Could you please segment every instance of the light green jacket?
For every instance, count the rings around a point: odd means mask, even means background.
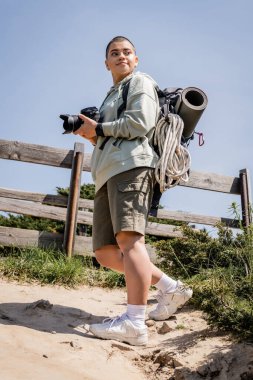
[[[100,113],[103,119],[102,127],[105,137],[98,136],[97,143],[92,155],[91,166],[92,175],[97,191],[106,183],[108,179],[117,174],[138,167],[148,167],[155,168],[158,158],[152,146],[152,141],[154,129],[159,115],[159,101],[155,88],[156,84],[152,78],[145,74],[138,72],[127,76],[119,83],[111,88],[100,109]],[[127,104],[126,109],[117,119],[117,112],[119,107],[122,103],[122,91],[124,84],[131,78],[127,99]],[[107,136],[109,136],[109,140],[105,143],[103,149],[100,148]]]

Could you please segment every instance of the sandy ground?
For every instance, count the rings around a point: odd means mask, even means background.
[[[119,380],[169,379],[178,380],[209,379],[248,380],[253,379],[253,345],[233,343],[229,337],[209,328],[201,312],[186,306],[163,325],[163,322],[149,323],[149,344],[144,347],[134,347],[114,341],[106,341],[95,338],[86,330],[89,323],[100,322],[105,318],[121,314],[126,307],[124,290],[107,290],[99,288],[82,287],[71,289],[55,286],[43,286],[11,282],[1,279],[0,287],[0,380],[7,380],[59,380]],[[153,292],[149,301],[148,310],[154,307]]]

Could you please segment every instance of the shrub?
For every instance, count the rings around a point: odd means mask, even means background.
[[[238,336],[253,341],[253,224],[245,229],[241,224],[241,229],[236,236],[228,229],[221,225],[218,225],[218,234],[217,238],[211,238],[205,230],[197,232],[188,227],[183,227],[185,238],[179,238],[161,241],[155,244],[157,249],[161,268],[167,273],[172,276],[184,278],[193,288],[194,292],[194,296],[191,302],[196,306],[207,312],[209,321],[220,328],[234,333]]]

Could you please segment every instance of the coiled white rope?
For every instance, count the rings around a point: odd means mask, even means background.
[[[156,180],[160,185],[160,191],[163,192],[167,189],[176,186],[181,180],[187,182],[189,178],[189,171],[191,162],[191,158],[189,152],[181,143],[181,139],[183,131],[184,125],[183,121],[179,115],[170,113],[166,117],[162,117],[158,122],[155,129],[154,140],[154,145],[158,147],[158,154],[160,158],[156,166],[155,171]]]

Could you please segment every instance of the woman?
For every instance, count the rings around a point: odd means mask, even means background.
[[[100,109],[102,123],[98,123],[80,114],[79,117],[85,122],[75,133],[80,135],[89,140],[95,147],[92,157],[91,169],[96,188],[96,193],[94,201],[93,248],[98,262],[102,265],[125,274],[127,293],[127,311],[119,317],[107,320],[100,324],[91,325],[90,330],[95,336],[105,339],[114,339],[134,345],[145,345],[148,341],[148,335],[145,323],[145,315],[149,288],[151,284],[159,289],[157,308],[149,313],[149,318],[160,320],[167,319],[192,296],[192,290],[186,287],[179,281],[175,281],[167,276],[151,263],[145,245],[145,227],[153,193],[154,179],[154,169],[157,162],[157,156],[152,147],[151,141],[159,112],[159,103],[153,79],[144,74],[134,71],[139,62],[134,45],[125,37],[117,36],[107,44],[105,66],[111,73],[113,81],[113,86],[108,93]],[[122,93],[124,86],[130,81],[126,109],[119,114],[119,108],[122,103]]]

